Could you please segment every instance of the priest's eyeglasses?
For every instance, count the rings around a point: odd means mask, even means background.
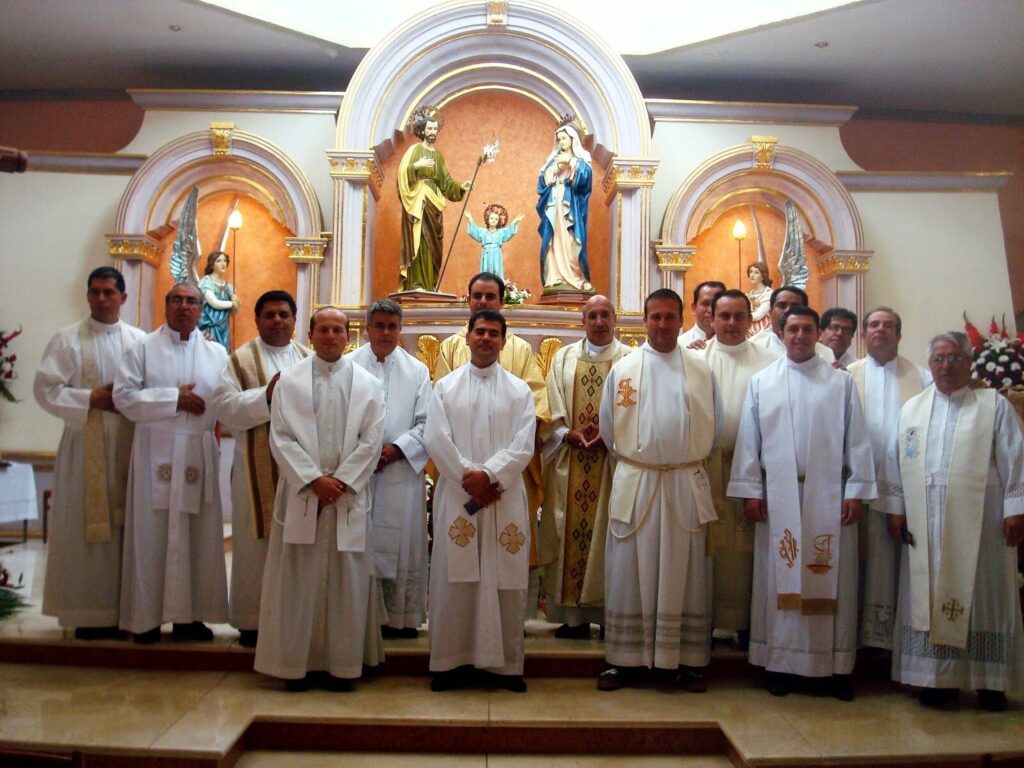
[[[183,304],[191,306],[198,305],[200,300],[192,296],[175,295],[169,298],[169,304]]]
[[[938,366],[940,366],[946,363],[954,364],[967,358],[961,353],[950,353],[946,354],[936,354],[931,356],[928,363]]]

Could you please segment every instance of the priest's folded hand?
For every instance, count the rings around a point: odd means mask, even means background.
[[[177,410],[182,411],[196,415],[202,415],[205,411],[205,402],[203,398],[192,391],[195,386],[195,383],[180,386],[177,404]]]
[[[847,526],[858,522],[863,514],[863,502],[859,499],[848,499],[843,501],[841,521],[843,526]]]
[[[1015,547],[1024,544],[1024,515],[1014,515],[1004,519],[1003,524],[1003,530],[1004,540],[1008,546]]]
[[[764,503],[762,499],[749,499],[744,499],[744,516],[751,522],[763,522],[767,520],[767,514],[764,507]]]
[[[113,384],[112,382],[104,386],[98,387],[90,392],[90,408],[115,413],[119,412],[113,402],[112,395],[112,390]]]
[[[501,494],[496,484],[492,483],[487,473],[481,470],[471,470],[464,473],[462,479],[462,488],[468,495],[483,506],[495,503],[499,499]]]
[[[335,477],[325,475],[318,478],[311,483],[311,488],[321,503],[325,505],[331,504],[336,502],[346,490],[346,486],[342,481]]]

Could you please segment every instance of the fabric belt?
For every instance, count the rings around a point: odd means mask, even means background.
[[[618,456],[617,460],[631,466],[650,471],[655,471],[664,473],[681,469],[685,469],[703,465],[704,461],[698,461],[669,464],[651,464],[630,459],[624,456]]]

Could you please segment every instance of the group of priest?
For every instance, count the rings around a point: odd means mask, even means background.
[[[853,312],[835,307],[819,318],[801,289],[785,285],[771,293],[771,326],[748,339],[752,311],[747,295],[715,281],[693,291],[694,326],[683,334],[684,303],[672,289],[655,290],[643,304],[647,342],[635,350],[615,338],[616,311],[607,297],[594,296],[582,307],[583,338],[557,351],[544,379],[530,345],[506,328],[501,278],[483,272],[468,283],[469,323],[443,342],[433,371],[401,348],[402,308],[388,299],[372,302],[364,318],[368,343],[349,353],[349,317],[329,306],[310,316],[310,351],[293,340],[297,305],[287,292],[268,291],[254,305],[258,336],[229,355],[196,330],[203,297],[194,286],[178,284],[166,295],[166,324],[146,335],[118,319],[126,296],[121,273],[102,266],[88,278],[89,319],[58,332],[48,346],[34,382],[37,402],[65,422],[56,468],[43,610],[84,640],[131,632],[138,643],[159,642],[163,623],[181,640],[211,639],[208,623],[230,622],[255,651],[255,668],[300,691],[319,681],[332,690],[348,690],[365,667],[383,662],[383,637],[415,637],[429,605],[430,666],[434,691],[481,684],[523,692],[524,622],[541,593],[558,637],[587,637],[600,624],[608,667],[597,680],[600,690],[615,690],[651,674],[693,692],[705,691],[713,630],[732,632],[766,674],[768,691],[781,697],[810,677],[838,699],[852,700],[851,675],[859,647],[892,649],[894,680],[920,687],[922,705],[955,707],[959,689],[975,689],[983,709],[1005,709],[1005,693],[1024,689],[1024,632],[1017,590],[1016,548],[1024,539],[1024,441],[1020,421],[1004,397],[970,386],[970,346],[962,333],[940,333],[929,343],[927,371],[899,355],[901,317],[885,306],[867,313],[860,326],[868,356],[858,361],[850,352],[859,325]],[[218,420],[233,433],[231,586],[228,600],[215,428]],[[424,470],[433,478],[433,546],[429,557]]]

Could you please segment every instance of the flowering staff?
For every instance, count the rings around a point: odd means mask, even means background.
[[[7,382],[16,378],[14,368],[17,358],[17,354],[4,355],[3,352],[7,347],[11,341],[21,333],[23,329],[19,328],[6,334],[0,331],[0,396],[10,402],[17,402],[17,399],[8,387]]]
[[[500,141],[496,138],[493,143],[484,145],[482,153],[477,159],[476,165],[473,176],[470,182],[470,186],[469,190],[463,199],[463,205],[459,215],[460,222],[465,212],[469,198],[472,192],[479,169],[484,162],[493,163],[499,151],[499,147]],[[459,231],[457,228],[455,234],[452,238],[449,249],[441,268],[435,288],[435,291],[439,288],[454,246]]]

